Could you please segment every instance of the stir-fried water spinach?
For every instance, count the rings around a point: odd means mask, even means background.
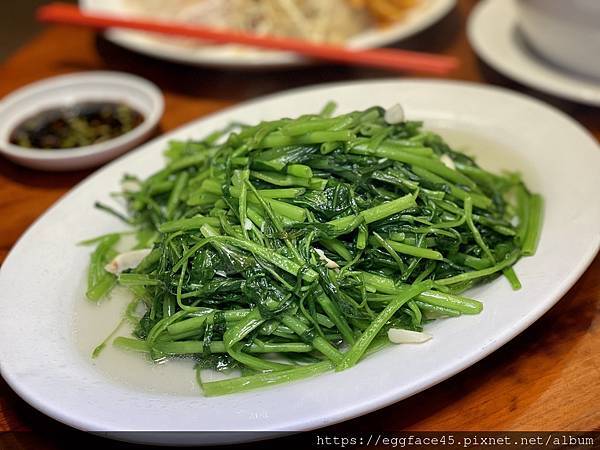
[[[120,195],[126,200],[127,214],[121,214],[104,205],[96,205],[115,214],[135,228],[138,243],[133,251],[118,256],[115,247],[121,234],[108,235],[89,242],[98,245],[91,258],[87,296],[94,301],[105,297],[116,284],[130,288],[136,298],[126,314],[136,322],[134,336],[115,338],[114,346],[148,354],[155,362],[174,357],[192,358],[197,362],[198,380],[206,396],[226,394],[304,378],[323,372],[348,369],[389,342],[388,330],[410,330],[411,342],[431,319],[480,313],[482,303],[459,294],[471,287],[503,275],[515,290],[521,286],[513,267],[519,258],[535,253],[542,215],[541,196],[529,192],[517,174],[493,174],[479,167],[473,159],[449,147],[440,136],[422,129],[422,123],[393,118],[380,106],[332,117],[333,105],[327,105],[320,114],[263,122],[255,126],[235,124],[200,141],[171,142],[166,152],[167,166],[144,180],[126,175]],[[229,370],[239,368],[240,377],[208,382],[202,379],[201,369]]]

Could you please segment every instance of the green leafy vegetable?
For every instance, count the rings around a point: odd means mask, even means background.
[[[155,361],[179,356],[196,360],[199,382],[207,395],[222,395],[304,378],[327,371],[347,369],[386,344],[390,327],[421,331],[431,319],[481,313],[482,303],[459,294],[471,287],[503,275],[515,290],[521,286],[513,266],[521,256],[534,254],[538,242],[543,212],[541,196],[530,193],[516,174],[494,175],[477,166],[474,160],[450,148],[439,136],[423,130],[420,122],[386,123],[383,109],[378,107],[333,117],[331,104],[320,114],[260,123],[255,126],[235,124],[200,141],[169,143],[166,166],[145,180],[136,180],[140,190],[122,192],[129,208],[125,215],[101,205],[134,226],[140,245],[153,247],[137,267],[115,275],[105,272],[104,267],[114,255],[119,235],[109,235],[86,243],[97,245],[90,262],[87,297],[98,301],[117,283],[129,288],[146,311],[137,321],[133,337],[116,337],[114,346],[146,354]],[[201,370],[241,370],[242,377],[204,383]]]

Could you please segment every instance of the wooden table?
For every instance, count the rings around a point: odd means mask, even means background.
[[[600,315],[600,258],[596,257],[595,261],[579,281],[557,305],[534,325],[501,349],[458,375],[422,393],[377,412],[332,427],[329,431],[473,430],[600,430]],[[59,27],[49,28],[22,48],[0,67],[0,97],[25,84],[54,75],[78,71],[105,69],[126,71],[146,77],[160,86],[166,97],[166,111],[161,123],[161,131],[165,132],[196,118],[247,99],[294,87],[330,81],[396,76],[381,71],[328,66],[262,73],[239,73],[188,67],[156,60],[132,53],[106,42],[91,31]],[[27,170],[0,158],[0,263],[18,238],[36,218],[75,184],[88,175],[89,171],[54,174]],[[504,86],[540,97],[568,113],[600,139],[600,110],[550,98],[527,89],[499,76],[480,62],[469,47],[465,34],[466,19],[476,0],[461,0],[456,10],[435,27],[402,44],[406,48],[438,52],[459,57],[463,65],[451,78]],[[41,448],[60,448],[62,440],[54,435],[37,439],[44,431],[61,430],[82,441],[95,439],[68,429],[34,410],[17,397],[4,382],[0,380],[0,431],[31,430],[31,433],[17,433],[0,438],[0,446],[9,439]]]

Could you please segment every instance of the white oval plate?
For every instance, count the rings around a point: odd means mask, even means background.
[[[468,38],[476,53],[489,65],[504,75],[534,89],[565,99],[594,106],[600,106],[600,80],[580,75],[558,66],[546,60],[531,49],[518,29],[518,12],[515,0],[485,0],[478,3],[469,18],[468,25]]]
[[[506,90],[463,83],[442,81],[393,80],[326,85],[296,90],[253,101],[199,120],[154,141],[104,167],[67,194],[24,234],[5,262],[0,273],[0,371],[8,383],[25,400],[44,413],[71,426],[93,432],[168,431],[181,433],[117,435],[121,438],[147,442],[201,444],[234,442],[258,436],[221,433],[188,433],[196,431],[297,431],[317,428],[364,414],[398,401],[446,379],[478,361],[523,331],[560,299],[589,265],[600,244],[600,202],[594,201],[600,194],[600,149],[592,137],[572,119],[541,102]],[[434,128],[457,144],[478,143],[475,154],[486,168],[520,170],[530,188],[542,194],[546,200],[545,221],[537,255],[519,261],[516,268],[524,287],[515,293],[502,277],[469,293],[486,304],[481,314],[435,322],[425,328],[435,337],[425,344],[392,346],[366,359],[350,370],[256,391],[222,397],[211,398],[144,392],[109,380],[77,351],[71,322],[77,302],[85,302],[83,285],[90,249],[75,246],[80,240],[123,228],[114,218],[92,208],[96,200],[111,202],[109,191],[116,190],[123,172],[146,176],[163,165],[162,152],[168,140],[200,137],[233,121],[250,122],[315,112],[329,99],[337,101],[343,111],[401,102],[409,118],[425,120],[426,127]]]
[[[294,66],[307,64],[309,60],[286,52],[274,51],[258,51],[234,45],[188,47],[164,41],[145,33],[114,29],[107,32],[106,37],[114,43],[134,51],[154,57],[187,64],[228,68],[235,69],[252,68],[259,69]],[[364,32],[350,40],[347,45],[352,48],[370,48],[384,46],[409,37],[429,27],[447,15],[456,4],[456,0],[423,0],[423,4],[410,12],[404,20],[393,26]],[[124,14],[131,13],[131,9],[125,4],[124,0],[79,0],[81,7],[85,10],[91,10],[114,14]]]

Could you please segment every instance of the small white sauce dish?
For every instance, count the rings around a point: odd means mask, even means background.
[[[164,108],[164,99],[158,87],[149,81],[139,77],[117,72],[97,71],[55,77],[28,85],[10,94],[0,101],[0,153],[16,163],[36,169],[51,171],[62,171],[89,168],[100,165],[120,155],[141,143],[151,135],[163,114]],[[24,148],[10,142],[10,134],[23,121],[43,111],[60,107],[68,107],[76,104],[90,102],[122,102],[141,113],[144,119],[140,125],[125,134],[100,143],[71,149],[57,149],[49,150]]]

